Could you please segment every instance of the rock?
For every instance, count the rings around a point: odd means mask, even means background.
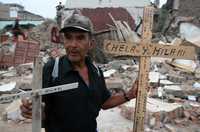
[[[33,63],[27,63],[25,64],[21,64],[16,67],[17,74],[20,76],[24,74],[24,75],[28,75],[32,73],[33,69]]]
[[[113,74],[117,71],[114,69],[110,69],[110,70],[103,72],[105,78],[107,78],[113,76]]]
[[[164,125],[167,130],[169,131],[167,132],[177,132],[175,128],[171,125],[170,124],[166,124]]]
[[[151,129],[158,130],[161,128],[163,128],[163,124],[168,123],[174,123],[174,120],[183,117],[183,107],[181,107],[181,105],[174,103],[168,103],[160,101],[159,101],[155,99],[148,98],[147,109],[145,122]],[[134,100],[130,102],[123,105],[122,105],[121,109],[121,113],[125,118],[133,120],[134,119],[129,117],[133,117],[134,101]]]
[[[121,91],[124,90],[124,84],[122,79],[120,78],[116,78],[118,77],[114,78],[110,78],[106,79],[106,84],[107,88],[114,94],[115,93],[123,92]]]
[[[0,86],[0,92],[5,92],[13,90],[16,86],[16,82],[11,82],[7,84],[5,84]]]
[[[10,104],[6,109],[5,112],[7,116],[7,120],[11,120],[15,122],[17,122],[25,120],[25,119],[26,118],[22,117],[21,112],[19,107],[21,104],[21,100],[16,100]]]

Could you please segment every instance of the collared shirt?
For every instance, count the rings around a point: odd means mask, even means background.
[[[77,71],[74,70],[69,60],[65,56],[59,59],[59,74],[58,78],[53,81],[51,75],[51,70],[52,72],[54,62],[50,61],[44,66],[43,73],[43,88],[57,85],[61,85],[69,83],[78,82],[80,86],[76,89],[65,91],[44,96],[43,100],[45,103],[45,117],[44,126],[47,132],[96,132],[97,125],[96,122],[96,118],[98,115],[102,105],[111,95],[110,94],[106,87],[104,78],[101,70],[93,65],[90,59],[86,58],[86,64],[88,68],[89,80],[89,86],[84,82],[82,78]]]

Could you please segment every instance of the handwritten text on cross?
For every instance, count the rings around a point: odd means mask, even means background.
[[[104,46],[104,50],[109,53],[112,54],[117,54],[117,56],[149,56],[156,57],[175,58],[180,58],[189,59],[193,59],[195,58],[194,55],[195,51],[194,47],[188,46],[173,46],[157,44],[150,44],[146,45],[140,44],[131,44],[114,41],[112,41],[108,40],[110,41],[105,41]]]

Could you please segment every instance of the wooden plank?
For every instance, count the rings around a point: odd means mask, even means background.
[[[41,132],[41,95],[40,97],[37,93],[36,96],[35,94],[32,100],[33,104],[32,113],[32,132]],[[41,57],[37,57],[34,64],[33,80],[32,82],[33,90],[37,90],[42,88],[42,59]]]
[[[139,70],[140,68],[138,78],[139,79],[138,86],[138,90],[137,94],[134,118],[133,132],[144,132],[144,123],[146,110],[147,92],[146,88],[148,87],[148,75],[150,67],[150,57],[140,57]],[[152,31],[151,33],[153,22],[153,16],[154,8],[152,7],[145,7],[144,10],[143,19],[142,38],[142,44],[147,44],[151,41],[152,35]]]
[[[191,59],[194,60],[195,58],[195,48],[192,46],[173,46],[169,45],[153,44],[147,44],[149,45],[141,44],[136,44],[123,42],[111,41],[107,41],[107,39],[104,43],[104,51],[111,54],[116,54],[116,56],[147,56],[169,58],[187,59]]]
[[[127,30],[124,25],[123,25],[121,21],[117,21],[118,26],[122,34],[124,39],[126,42],[130,42],[129,38],[129,34]]]
[[[128,32],[129,42],[138,42],[138,38],[137,40],[134,36],[133,38],[133,34],[134,30],[133,32],[131,28],[126,21],[123,21],[124,26],[127,32]]]
[[[118,37],[119,40],[123,40],[123,36],[119,28],[117,23],[111,14],[112,13],[108,13],[108,14],[113,22],[117,30],[116,29]]]

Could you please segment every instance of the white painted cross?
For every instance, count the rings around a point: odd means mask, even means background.
[[[146,110],[147,93],[148,81],[148,77],[150,66],[150,58],[151,56],[158,57],[175,58],[190,59],[195,59],[195,51],[194,47],[188,46],[169,46],[151,43],[152,34],[151,29],[152,31],[154,7],[145,7],[144,9],[143,18],[142,39],[140,44],[129,43],[113,41],[105,41],[104,45],[104,49],[106,53],[114,54],[117,56],[136,56],[140,57],[139,68],[139,75],[138,80],[139,78],[138,86],[138,90],[137,94],[134,121],[133,132],[144,132],[144,122]]]
[[[41,132],[41,96],[44,95],[59,92],[72,89],[78,88],[78,83],[74,83],[62,85],[51,87],[43,89],[41,89],[42,87],[42,59],[41,57],[37,57],[34,63],[34,68],[32,84],[32,91],[24,92],[16,94],[5,96],[0,97],[0,103],[4,103],[8,102],[21,98],[28,97],[32,98],[32,105],[33,103],[32,112],[32,132]]]

